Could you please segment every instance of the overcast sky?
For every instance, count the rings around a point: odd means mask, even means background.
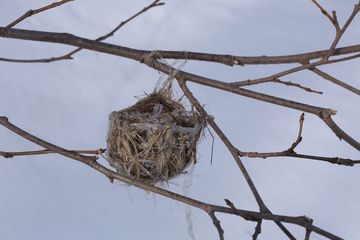
[[[112,184],[102,175],[76,161],[55,155],[0,159],[0,239],[9,240],[70,239],[105,240],[126,239],[136,240],[151,239],[192,239],[187,229],[191,225],[196,239],[218,239],[217,233],[208,216],[197,210],[190,210],[181,204],[119,183]],[[89,51],[82,51],[76,55],[74,60],[43,64],[17,64],[0,62],[0,115],[6,116],[15,124],[41,138],[68,149],[94,149],[107,147],[105,143],[109,113],[129,106],[137,102],[135,97],[151,92],[161,75],[141,64],[130,60]],[[328,21],[309,0],[288,1],[284,0],[205,0],[168,0],[164,6],[151,10],[126,26],[107,42],[124,46],[142,49],[182,50],[241,55],[271,55],[292,54],[329,48],[334,36],[334,29]],[[280,158],[276,159],[243,159],[266,204],[274,213],[294,216],[305,215],[314,219],[314,224],[346,239],[360,239],[360,208],[359,167],[346,167],[308,160]],[[280,151],[288,148],[297,135],[300,112],[256,101],[217,90],[191,84],[191,89],[237,147],[245,151]],[[210,165],[211,137],[207,132],[199,146],[198,161],[191,176],[179,177],[164,187],[209,203],[224,205],[224,198],[231,199],[238,208],[258,211],[257,206],[237,166],[219,139],[215,138],[213,165]],[[61,7],[35,16],[20,23],[17,28],[71,33],[82,37],[93,38],[105,33],[151,1],[116,1],[76,0]],[[308,72],[292,74],[284,79],[298,82],[324,92],[323,95],[310,94],[297,89],[271,84],[264,84],[250,89],[302,102],[338,110],[335,121],[356,139],[360,140],[360,104],[359,97]],[[303,141],[297,149],[300,153],[359,159],[359,152],[337,138],[318,117],[306,114]],[[188,61],[183,69],[228,82],[266,76],[291,66],[256,66],[234,67]],[[58,56],[74,48],[61,45],[6,39],[0,39],[0,57],[33,58]],[[40,7],[52,1],[1,0],[0,25],[4,26],[28,10]],[[236,217],[219,215],[227,239],[250,239],[255,225]],[[320,68],[350,84],[360,88],[360,59]],[[9,151],[33,150],[40,148],[0,127],[0,150]],[[330,12],[334,8],[338,13],[339,22],[343,23],[357,1],[353,0],[321,1]],[[339,45],[360,44],[360,17],[356,17]],[[282,232],[271,222],[265,222],[260,239],[286,239]],[[290,226],[299,239],[303,239],[304,229]],[[324,239],[314,234],[312,239]]]

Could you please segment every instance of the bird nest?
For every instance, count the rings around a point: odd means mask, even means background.
[[[168,180],[183,173],[186,167],[196,162],[196,146],[205,124],[205,122],[196,111],[187,111],[181,102],[173,100],[165,94],[158,92],[150,95],[142,99],[132,106],[123,110],[115,111],[110,114],[110,121],[107,139],[107,154],[110,165],[116,169],[118,173],[139,180],[152,184]]]

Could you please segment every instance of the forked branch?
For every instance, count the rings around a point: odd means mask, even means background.
[[[354,160],[335,157],[327,157],[299,154],[294,151],[302,140],[302,133],[304,121],[304,113],[300,116],[298,134],[296,139],[290,147],[282,152],[262,153],[241,151],[234,146],[214,120],[207,112],[190,90],[186,84],[189,81],[205,86],[226,91],[257,100],[317,115],[339,138],[344,140],[355,148],[360,150],[360,143],[346,133],[332,120],[331,116],[336,114],[336,110],[306,104],[248,90],[240,87],[269,82],[273,82],[295,87],[310,92],[323,93],[297,83],[280,80],[281,77],[304,70],[309,70],[330,81],[359,95],[359,90],[321,71],[316,67],[354,59],[360,57],[360,45],[336,48],[341,38],[357,14],[360,10],[360,3],[355,6],[352,13],[344,25],[340,27],[336,12],[329,13],[315,0],[311,0],[329,20],[335,28],[336,34],[330,48],[326,50],[286,56],[265,56],[253,57],[178,51],[149,51],[124,47],[100,42],[111,36],[127,23],[148,10],[164,4],[160,0],[156,0],[135,14],[119,24],[110,32],[93,40],[82,38],[66,33],[56,33],[13,29],[14,26],[31,16],[64,4],[74,0],[62,0],[35,10],[30,10],[6,26],[0,28],[0,36],[11,38],[65,44],[77,47],[76,49],[64,55],[50,58],[21,60],[17,59],[0,58],[0,61],[31,63],[39,62],[44,63],[72,59],[72,56],[83,49],[91,50],[118,56],[137,61],[177,79],[180,87],[191,103],[215,131],[228,149],[244,177],[259,207],[259,212],[250,211],[239,209],[229,200],[225,200],[228,207],[214,205],[191,198],[121,175],[102,165],[97,162],[98,156],[103,153],[105,149],[91,150],[67,150],[35,136],[10,123],[6,117],[0,117],[0,124],[22,137],[44,148],[43,150],[14,152],[0,151],[0,156],[7,158],[54,153],[79,161],[101,173],[112,181],[117,180],[203,210],[208,214],[218,232],[220,240],[224,240],[224,231],[215,213],[231,214],[239,216],[245,220],[257,223],[252,238],[256,240],[261,232],[261,225],[264,220],[274,221],[287,237],[292,240],[297,238],[282,223],[291,223],[302,227],[306,230],[305,239],[310,239],[310,234],[314,232],[330,239],[341,239],[341,238],[313,225],[313,221],[305,216],[293,217],[273,214],[265,204],[240,157],[255,157],[259,158],[278,157],[290,157],[324,161],[349,166],[360,163],[360,160]],[[299,66],[262,78],[231,83],[213,79],[176,69],[161,61],[165,59],[181,59],[213,62],[230,65],[267,64],[276,64],[299,63]],[[345,54],[352,54],[334,59],[330,59],[331,56],[339,56]]]
[[[73,59],[73,55],[77,53],[83,49],[83,48],[79,47],[69,52],[60,56],[48,58],[36,59],[16,59],[4,58],[0,58],[0,62],[1,61],[20,63],[48,63],[63,60],[68,60]],[[110,37],[114,35],[118,30],[131,21],[142,14],[146,12],[152,8],[164,5],[165,3],[159,1],[161,0],[156,0],[152,2],[152,3],[145,7],[141,10],[119,24],[113,29],[110,32],[103,35],[95,39],[94,41],[99,42],[105,40]],[[9,24],[3,31],[3,35],[5,36],[9,29],[15,25]],[[72,0],[67,0],[70,1],[74,1]],[[40,12],[35,12],[38,13]],[[34,12],[33,15],[35,14]]]
[[[298,135],[296,139],[289,148],[283,151],[279,152],[260,153],[258,152],[245,152],[238,149],[237,150],[238,153],[240,157],[259,158],[283,157],[289,157],[305,159],[323,161],[328,162],[333,164],[337,164],[347,166],[353,166],[360,163],[360,160],[356,160],[348,159],[337,157],[327,157],[311,155],[299,154],[295,152],[295,148],[299,145],[302,140],[302,134],[303,126],[305,118],[304,117],[304,113],[300,115],[299,124],[299,128]]]
[[[21,22],[27,18],[39,13],[58,7],[66,3],[75,0],[60,0],[60,1],[52,3],[43,7],[33,10],[31,9],[24,13],[23,15],[16,19],[5,27],[1,32],[0,30],[0,36],[5,36],[8,30]]]
[[[273,214],[269,212],[256,212],[238,209],[234,207],[225,207],[206,203],[154,186],[119,174],[105,167],[97,162],[97,156],[85,156],[73,151],[67,150],[39,138],[25,131],[9,122],[7,118],[3,116],[0,116],[0,124],[18,135],[42,147],[47,147],[47,150],[52,151],[70,158],[81,162],[94,169],[108,178],[112,181],[117,180],[156,194],[169,198],[205,211],[212,219],[215,226],[219,232],[220,239],[223,239],[223,232],[219,221],[215,216],[216,212],[221,213],[230,214],[242,217],[244,220],[257,222],[260,220],[269,220],[277,222],[282,222],[289,223],[304,227],[310,230],[330,239],[341,239],[341,238],[309,223],[308,217],[293,217]]]

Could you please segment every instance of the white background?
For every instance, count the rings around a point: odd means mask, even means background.
[[[8,240],[55,239],[191,239],[185,214],[189,212],[185,206],[161,197],[118,183],[112,184],[103,176],[78,162],[55,155],[0,159],[0,239]],[[50,142],[69,149],[96,149],[105,146],[108,116],[111,111],[122,109],[135,103],[137,96],[150,93],[161,76],[156,72],[134,61],[84,50],[76,55],[74,60],[43,64],[20,64],[0,62],[0,115],[7,116],[14,124]],[[262,0],[227,1],[213,0],[168,0],[166,5],[152,10],[127,25],[106,42],[141,49],[183,50],[240,55],[273,55],[292,54],[329,48],[334,36],[334,29],[328,21],[310,1]],[[313,218],[315,224],[346,239],[359,239],[360,211],[359,168],[339,166],[310,160],[280,158],[276,159],[243,159],[268,207],[275,213],[295,216],[304,215]],[[192,84],[191,88],[236,146],[245,151],[281,151],[289,147],[296,137],[300,112]],[[257,206],[238,168],[219,139],[215,139],[213,164],[210,166],[211,138],[208,133],[199,145],[198,162],[191,177],[181,177],[169,183],[168,189],[184,193],[183,183],[192,179],[191,189],[185,189],[191,197],[215,204],[224,205],[224,198],[231,199],[239,208],[257,211]],[[17,28],[71,33],[88,38],[94,38],[111,30],[114,26],[146,5],[149,1],[112,1],[78,0],[23,21]],[[303,72],[283,78],[324,91],[323,95],[310,94],[301,90],[274,84],[265,84],[250,89],[306,103],[339,110],[334,120],[359,141],[360,102],[358,96],[334,85],[309,72]],[[318,117],[306,113],[303,140],[297,149],[300,153],[359,159],[359,152],[337,138]],[[291,66],[256,66],[234,67],[188,61],[184,70],[229,82],[266,76]],[[0,39],[0,57],[39,58],[61,55],[74,48],[61,45],[6,39]],[[4,26],[28,10],[40,7],[52,1],[1,0],[0,25]],[[226,239],[250,239],[255,225],[233,216],[218,215],[224,229]],[[360,87],[359,60],[320,68],[348,83]],[[218,239],[217,233],[208,216],[202,212],[192,209],[191,214],[196,239]],[[40,148],[0,127],[0,150],[7,151],[35,150]],[[357,1],[321,1],[328,10],[337,9],[339,21],[343,24]],[[338,45],[344,46],[360,43],[360,18],[357,17]],[[271,222],[265,222],[260,239],[286,239],[283,233]],[[305,233],[302,228],[290,227],[300,240]],[[323,239],[315,234],[312,239]]]

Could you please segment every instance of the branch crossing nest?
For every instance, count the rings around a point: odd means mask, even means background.
[[[115,111],[110,114],[110,118],[109,129],[107,139],[107,154],[110,165],[116,169],[118,173],[139,180],[152,184],[168,180],[184,172],[185,168],[191,164],[196,162],[196,146],[202,131],[205,125],[204,119],[195,111],[186,111],[182,103],[171,99],[168,94],[160,91],[152,94],[142,99],[132,106],[120,111]]]

